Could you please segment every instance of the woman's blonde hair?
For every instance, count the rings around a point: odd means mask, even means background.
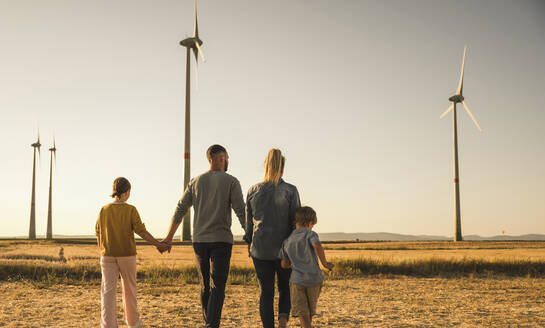
[[[269,182],[275,184],[273,185],[278,185],[282,176],[284,168],[285,162],[285,158],[282,154],[280,150],[274,148],[269,151],[266,159],[264,165],[265,167],[264,182]]]

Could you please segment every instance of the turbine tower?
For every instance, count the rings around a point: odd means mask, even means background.
[[[186,84],[185,107],[185,134],[184,157],[184,190],[186,189],[190,179],[190,89],[191,83],[190,72],[191,66],[190,68],[191,50],[194,54],[196,63],[195,64],[198,73],[198,55],[200,54],[204,62],[205,60],[204,56],[200,47],[204,42],[199,37],[198,31],[197,10],[197,5],[196,0],[194,2],[194,31],[193,36],[180,41],[180,45],[186,47]],[[190,211],[188,211],[183,220],[182,231],[182,241],[191,241]]]
[[[39,132],[38,133],[38,137],[36,142],[30,145],[33,147],[33,170],[32,183],[31,206],[30,218],[29,235],[29,239],[32,240],[36,239],[35,210],[35,194],[36,160],[36,148],[38,151],[38,155],[40,155],[40,149],[41,145],[40,141]]]
[[[461,103],[466,111],[473,121],[478,129],[478,130],[482,132],[482,130],[474,116],[464,101],[463,92],[463,83],[465,63],[466,58],[467,46],[464,46],[464,52],[461,73],[458,88],[455,94],[448,99],[452,103],[440,117],[441,118],[443,117],[453,109],[453,146],[454,168],[454,182],[455,204],[455,226],[454,241],[463,241],[461,227],[460,200],[459,179],[458,139],[457,126],[457,111],[456,104]]]
[[[49,189],[48,208],[47,229],[46,239],[51,240],[52,238],[52,175],[53,159],[54,156],[55,160],[55,166],[56,164],[56,143],[54,138],[54,143],[52,148],[49,149],[50,153],[50,174]]]

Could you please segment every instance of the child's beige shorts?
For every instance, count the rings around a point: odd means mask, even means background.
[[[317,303],[322,287],[322,283],[312,286],[308,287],[290,283],[291,314],[293,317],[308,316],[314,316],[316,313],[316,309]]]

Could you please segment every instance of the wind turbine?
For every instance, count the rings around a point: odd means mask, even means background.
[[[460,198],[459,183],[458,145],[457,122],[457,113],[456,104],[461,103],[475,124],[478,130],[482,132],[482,130],[474,116],[464,101],[463,92],[463,83],[465,63],[466,58],[467,46],[465,46],[461,72],[458,88],[455,94],[449,98],[452,103],[440,117],[441,118],[443,117],[453,109],[453,144],[454,166],[454,180],[455,202],[455,228],[454,241],[462,241],[463,239],[461,229]]]
[[[184,157],[184,190],[186,189],[190,179],[190,88],[191,84],[190,71],[190,64],[191,50],[194,52],[197,73],[198,71],[198,55],[200,55],[204,63],[205,59],[200,46],[204,43],[199,37],[198,31],[197,8],[197,2],[194,0],[194,31],[193,36],[180,41],[180,45],[187,48],[186,55],[186,79],[185,112],[185,134]],[[187,241],[191,241],[190,211],[188,211],[183,220],[182,231],[182,240]]]
[[[53,159],[54,156],[55,160],[55,166],[56,164],[56,146],[55,137],[54,139],[54,143],[52,148],[49,148],[50,154],[50,175],[49,190],[48,209],[47,230],[46,239],[52,240],[52,175]]]
[[[40,149],[41,145],[40,141],[39,132],[38,133],[37,141],[31,145],[33,148],[33,169],[32,184],[31,207],[30,219],[29,234],[29,239],[32,240],[36,239],[35,215],[35,188],[36,166],[36,148],[38,151],[38,155],[40,155]]]

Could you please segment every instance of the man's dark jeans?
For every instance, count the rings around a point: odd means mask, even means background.
[[[220,325],[221,314],[225,295],[225,289],[229,271],[230,261],[232,250],[232,244],[220,242],[212,243],[192,243],[198,264],[198,268],[200,276],[201,288],[201,301],[206,328],[218,328]],[[212,283],[210,286],[210,278],[212,278]]]
[[[290,280],[291,269],[285,269],[281,268],[281,260],[261,260],[252,257],[260,287],[260,314],[262,322],[264,328],[274,328],[274,313],[275,273],[277,277],[277,283],[279,291],[278,318],[283,317],[289,318],[290,308],[291,310],[289,278]]]

